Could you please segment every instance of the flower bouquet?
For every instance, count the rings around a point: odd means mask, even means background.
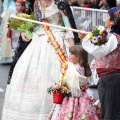
[[[48,93],[52,94],[51,93],[52,91],[53,95],[53,102],[57,104],[61,104],[63,100],[64,97],[67,96],[71,96],[71,92],[70,92],[68,87],[66,83],[64,82],[63,81],[62,85],[56,84],[47,89]]]
[[[103,26],[97,26],[92,28],[91,27],[89,34],[89,38],[92,44],[93,43],[95,45],[101,46],[101,45],[105,44],[108,40],[108,33]]]
[[[35,24],[34,24],[31,22],[29,22],[17,19],[13,18],[9,20],[8,21],[9,24],[8,24],[10,28],[14,30],[19,30],[17,31],[22,32],[26,33],[26,34],[30,40],[32,37],[32,35],[31,31],[33,28]],[[16,16],[28,19],[34,20],[35,18],[34,14],[29,15],[27,14],[21,13]]]

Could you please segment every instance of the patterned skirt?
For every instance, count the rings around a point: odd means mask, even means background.
[[[49,116],[48,120],[101,120],[100,115],[100,110],[98,106],[93,103],[95,103],[95,99],[91,99],[85,92],[83,92],[81,93],[79,98],[77,97],[65,97],[62,104],[61,105],[57,104],[54,106],[52,110],[50,115]]]

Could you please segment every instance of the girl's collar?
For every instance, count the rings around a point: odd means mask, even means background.
[[[75,64],[72,63],[75,67],[78,73],[83,76],[85,75],[84,67],[81,67],[79,63]]]

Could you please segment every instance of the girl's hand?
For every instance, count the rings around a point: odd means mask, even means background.
[[[80,39],[82,40],[89,32],[84,31],[80,30],[78,33]]]
[[[31,41],[30,40],[25,33],[22,32],[21,35],[23,41],[27,42]]]

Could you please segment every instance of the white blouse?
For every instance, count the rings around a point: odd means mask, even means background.
[[[118,42],[118,41],[115,35],[110,33],[109,34],[108,42],[105,44],[101,46],[93,45],[95,44],[91,43],[90,39],[89,41],[89,36],[87,35],[83,38],[82,43],[83,48],[90,54],[91,54],[97,58],[99,58],[103,57],[107,55],[111,52],[117,48]]]

